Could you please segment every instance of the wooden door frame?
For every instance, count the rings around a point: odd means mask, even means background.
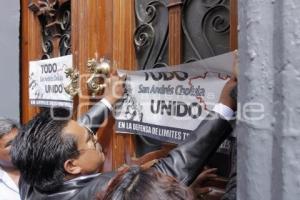
[[[29,79],[28,81],[29,73],[29,60],[35,60],[41,58],[42,54],[41,45],[41,34],[39,28],[39,21],[29,9],[28,6],[31,0],[22,0],[21,3],[21,63],[21,68],[20,66],[21,72],[21,123],[23,124],[29,121],[39,110],[38,108],[30,106],[29,97]]]

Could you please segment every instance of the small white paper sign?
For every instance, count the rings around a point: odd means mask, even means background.
[[[29,61],[29,94],[30,104],[35,106],[50,107],[65,107],[72,108],[73,104],[72,97],[65,91],[64,87],[69,84],[70,80],[66,78],[65,71],[68,68],[72,68],[72,55],[67,55],[69,56],[64,56],[45,60],[35,61]]]

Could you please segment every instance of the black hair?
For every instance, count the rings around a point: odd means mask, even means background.
[[[15,128],[18,129],[19,129],[20,125],[15,121],[11,119],[7,118],[0,118],[0,138],[11,131],[11,130]]]
[[[141,200],[139,199],[148,200],[171,200],[193,200],[195,199],[192,191],[186,186],[180,183],[174,178],[161,173],[156,170],[152,168],[147,169],[143,169],[138,166],[136,166],[123,170],[116,175],[112,180],[105,191],[100,192],[97,196],[97,200]]]
[[[77,142],[72,136],[62,135],[62,130],[68,123],[70,119],[68,118],[69,114],[69,110],[61,109],[45,109],[30,121],[25,125],[24,125],[15,139],[12,144],[11,153],[13,164],[20,170],[22,178],[30,185],[42,191],[51,191],[60,187],[63,182],[65,174],[64,166],[64,162],[70,158],[78,156],[80,154],[77,150]]]

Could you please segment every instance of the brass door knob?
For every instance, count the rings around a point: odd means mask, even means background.
[[[70,84],[64,87],[65,90],[67,94],[68,94],[73,97],[76,97],[74,96],[78,95],[80,89],[79,88],[79,72],[76,70],[72,68],[67,68],[65,71],[66,77],[69,78],[70,78],[71,82]]]
[[[99,93],[103,91],[105,87],[105,83],[104,85],[105,80],[108,76],[110,72],[110,63],[108,60],[104,59],[100,59],[100,62],[99,62],[95,59],[92,59],[88,60],[87,66],[89,70],[92,74],[88,80],[87,79],[87,84],[88,88],[94,98],[98,93]]]

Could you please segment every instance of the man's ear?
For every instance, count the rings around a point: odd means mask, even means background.
[[[66,172],[73,175],[77,175],[80,174],[82,170],[81,167],[76,164],[76,162],[77,164],[76,159],[70,159],[66,160],[64,164],[64,168]]]

